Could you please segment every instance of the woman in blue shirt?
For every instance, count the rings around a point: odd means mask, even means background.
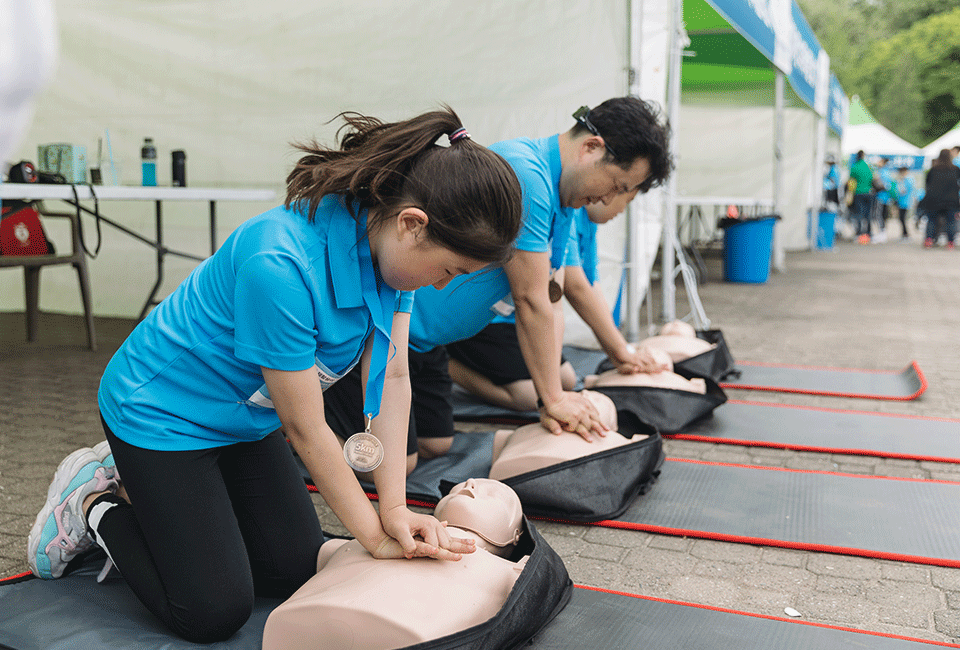
[[[393,124],[348,112],[338,149],[311,143],[296,145],[304,154],[288,176],[286,203],[244,223],[132,332],[106,368],[98,397],[107,442],[74,452],[61,463],[27,544],[31,569],[42,578],[60,577],[71,559],[95,543],[102,546],[143,604],[172,630],[189,641],[209,643],[231,637],[249,617],[255,596],[288,597],[314,573],[323,533],[290,447],[294,449],[327,503],[355,538],[376,558],[427,556],[452,561],[474,546],[449,536],[436,518],[411,512],[405,505],[405,453],[410,396],[407,359],[409,314],[415,288],[443,285],[456,276],[505,259],[521,224],[521,191],[514,172],[499,155],[473,142],[449,108]],[[343,444],[325,422],[322,391],[358,364],[364,377],[366,430]],[[379,515],[361,489],[355,470],[376,483],[379,496]],[[449,147],[435,144],[446,133]]]

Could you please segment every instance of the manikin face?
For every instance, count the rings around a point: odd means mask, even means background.
[[[562,170],[560,182],[560,196],[562,205],[566,207],[579,208],[592,203],[602,203],[608,206],[617,196],[635,191],[646,180],[650,173],[649,161],[645,158],[637,158],[627,171],[617,165],[604,160],[607,151],[601,137],[591,136],[582,141],[578,153],[577,161]]]
[[[371,237],[371,249],[376,259],[382,279],[393,289],[401,291],[411,291],[430,285],[440,290],[452,279],[458,275],[475,272],[485,267],[486,263],[465,256],[429,240],[426,229],[428,218],[424,212],[416,208],[406,208],[394,219],[390,219]]]
[[[520,537],[522,517],[522,508],[518,496],[509,486],[496,480],[479,478],[470,479],[453,487],[447,495],[440,500],[435,509],[435,516],[442,521],[447,521],[449,525],[476,533],[482,538],[498,547],[503,547],[516,544]]]

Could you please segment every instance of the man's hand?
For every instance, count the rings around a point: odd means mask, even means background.
[[[659,360],[651,348],[642,344],[637,345],[627,344],[626,353],[619,358],[611,360],[615,363],[619,374],[654,373],[674,370],[671,362],[661,356]]]
[[[609,430],[600,419],[600,414],[592,403],[586,398],[578,393],[566,391],[562,395],[561,400],[550,404],[545,403],[539,410],[541,426],[558,435],[564,431],[576,433],[589,442],[593,441],[599,436],[605,436]]]

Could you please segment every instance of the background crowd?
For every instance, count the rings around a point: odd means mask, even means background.
[[[957,221],[960,217],[960,144],[949,149],[943,149],[920,178],[907,167],[892,168],[888,158],[880,158],[872,166],[867,160],[863,151],[858,151],[843,183],[835,160],[832,156],[827,158],[823,185],[825,210],[841,213],[846,217],[837,221],[837,232],[864,244],[885,242],[898,235],[901,240],[910,240],[910,215],[917,231],[923,234],[923,247],[930,248],[940,243],[950,249],[954,249],[957,230]],[[899,222],[899,234],[895,225],[889,232],[886,224],[891,220]]]

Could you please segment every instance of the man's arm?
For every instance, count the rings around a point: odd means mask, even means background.
[[[642,346],[638,347],[629,344],[615,324],[608,304],[599,288],[591,284],[580,266],[566,266],[565,271],[564,293],[573,308],[592,330],[603,350],[621,373],[626,374],[641,372],[657,372],[666,369],[655,361],[652,355]]]
[[[557,341],[553,304],[549,301],[548,286],[550,278],[549,252],[540,253],[518,250],[504,268],[509,281],[516,311],[517,333],[521,351],[537,392],[543,403],[541,422],[544,427],[555,433],[565,430],[575,432],[588,440],[592,439],[592,432],[603,435],[606,431],[594,406],[579,394],[563,391],[560,376],[561,349]]]

